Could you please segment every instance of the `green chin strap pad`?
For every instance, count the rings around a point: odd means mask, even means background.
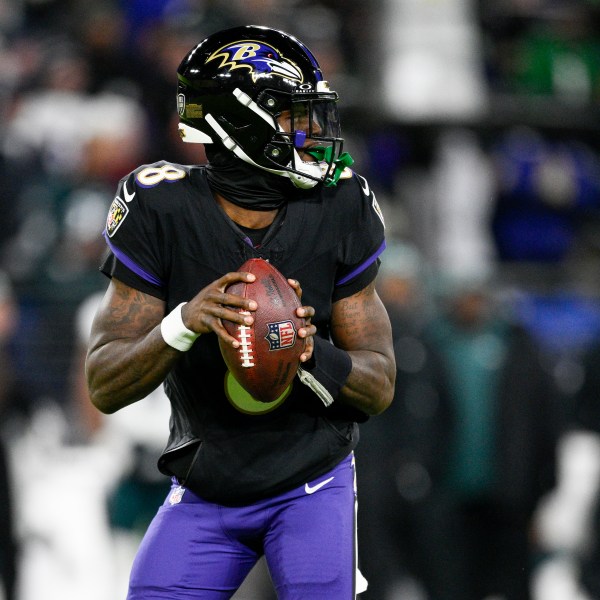
[[[334,174],[323,183],[327,187],[335,186],[345,168],[351,166],[354,162],[354,160],[348,152],[343,152],[336,160],[332,160],[333,147],[314,146],[307,150],[307,153],[314,157],[317,161],[322,162],[322,161],[334,165]]]

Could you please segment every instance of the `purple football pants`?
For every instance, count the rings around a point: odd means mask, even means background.
[[[175,485],[150,525],[137,553],[131,572],[128,600],[223,600],[231,598],[264,551],[271,577],[280,600],[351,600],[355,598],[356,552],[356,497],[353,455],[351,455],[329,472],[305,485],[278,496],[242,507],[226,507],[204,501],[185,488]]]

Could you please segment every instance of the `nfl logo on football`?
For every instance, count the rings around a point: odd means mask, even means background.
[[[281,321],[283,322],[269,323],[268,326],[268,334],[264,337],[269,343],[269,350],[277,350],[287,348],[294,345],[296,337],[296,330],[293,321]]]

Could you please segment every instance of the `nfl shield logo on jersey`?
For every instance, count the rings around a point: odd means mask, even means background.
[[[174,505],[180,503],[183,497],[185,490],[186,489],[181,486],[177,486],[179,487],[174,488],[170,495],[168,500],[171,505]]]
[[[269,344],[269,350],[277,350],[290,347],[294,345],[296,336],[296,330],[293,321],[281,321],[283,322],[269,323],[268,326],[268,333],[265,337]]]

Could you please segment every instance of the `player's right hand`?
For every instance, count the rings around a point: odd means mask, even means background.
[[[252,283],[256,278],[254,274],[246,272],[230,272],[205,287],[193,298],[182,307],[182,319],[187,328],[202,335],[207,333],[214,332],[226,343],[238,347],[239,343],[236,339],[229,335],[223,325],[221,320],[227,320],[242,325],[251,325],[254,320],[252,316],[241,314],[238,309],[251,312],[256,310],[257,306],[256,302],[235,294],[227,293],[226,289],[232,284],[239,282],[244,283]]]

